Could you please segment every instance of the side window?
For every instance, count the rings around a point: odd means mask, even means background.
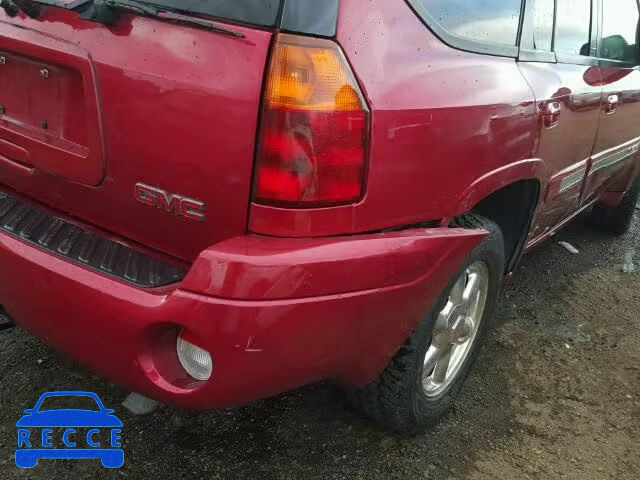
[[[533,17],[533,34],[534,48],[537,50],[551,51],[552,47],[555,7],[555,0],[534,0]]]
[[[555,51],[560,54],[590,56],[591,7],[591,0],[557,0],[556,30],[555,33]]]
[[[603,9],[602,40],[600,57],[606,59],[620,61],[634,65],[638,65],[638,28],[640,17],[637,0],[615,0],[614,2],[610,1],[604,2]]]
[[[522,4],[521,0],[503,0],[499,1],[491,0],[415,0],[410,3],[416,4],[429,14],[440,26],[450,33],[478,42],[485,42],[509,46],[516,46]]]

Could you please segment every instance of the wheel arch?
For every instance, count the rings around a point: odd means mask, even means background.
[[[546,183],[546,170],[544,162],[538,159],[532,159],[509,165],[488,174],[480,178],[469,187],[462,196],[460,215],[467,213],[475,213],[490,219],[500,226],[505,240],[506,273],[512,272],[515,268],[524,248],[534,217],[535,212],[540,202]]]

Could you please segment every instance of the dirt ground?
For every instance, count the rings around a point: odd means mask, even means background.
[[[353,411],[337,388],[325,383],[230,411],[201,415],[164,407],[152,416],[134,417],[119,406],[127,392],[102,382],[20,330],[0,333],[0,479],[47,479],[87,478],[218,479],[421,479],[640,479],[640,218],[636,218],[634,230],[622,239],[612,239],[577,222],[525,258],[497,313],[494,333],[453,412],[426,435],[416,438],[397,437],[376,427]],[[20,471],[15,465],[16,425],[23,409],[32,407],[43,392],[53,390],[86,390],[98,393],[107,407],[114,408],[124,424],[125,467],[114,472],[102,468],[98,461],[41,461],[36,469]],[[574,256],[557,244],[566,239],[581,250]]]

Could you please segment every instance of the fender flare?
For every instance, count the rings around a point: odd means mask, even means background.
[[[498,169],[492,171],[479,178],[468,187],[462,194],[458,203],[460,209],[455,215],[461,215],[470,211],[479,203],[486,198],[497,191],[509,185],[519,181],[528,180],[535,180],[539,182],[541,186],[539,203],[541,198],[544,198],[544,191],[547,186],[546,166],[543,160],[539,159],[527,159],[518,162],[509,164]]]

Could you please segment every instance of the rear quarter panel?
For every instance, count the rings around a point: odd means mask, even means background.
[[[280,234],[301,235],[312,233],[331,234],[346,230],[354,232],[406,225],[449,217],[462,213],[480,198],[474,198],[474,191],[486,194],[511,181],[543,175],[540,168],[530,168],[535,139],[535,112],[532,92],[518,69],[514,59],[494,57],[455,50],[436,38],[404,1],[372,0],[364,3],[358,0],[342,0],[338,33],[338,39],[360,82],[372,111],[371,149],[366,198],[359,204],[329,212],[321,210],[298,212],[289,217],[287,212],[254,207],[253,230],[268,230]],[[482,186],[469,190],[482,178]]]

